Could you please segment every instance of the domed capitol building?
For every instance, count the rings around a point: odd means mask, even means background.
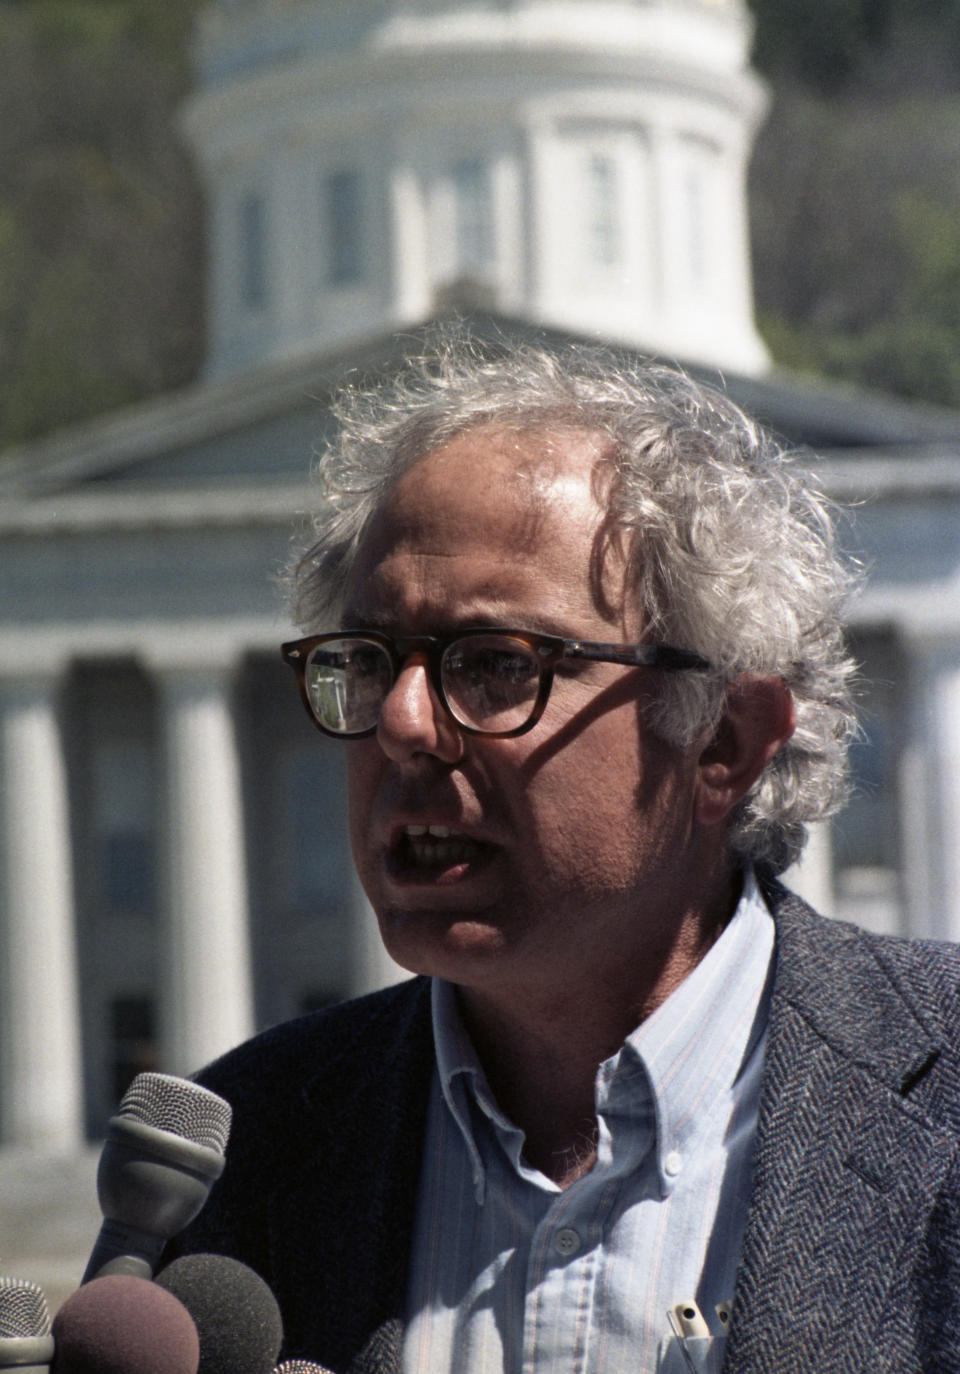
[[[402,976],[383,953],[348,857],[339,749],[309,726],[277,647],[291,632],[279,583],[314,499],[308,468],[326,430],[325,398],[341,376],[393,368],[432,320],[467,314],[480,336],[603,340],[680,363],[715,381],[780,433],[812,449],[827,490],[854,510],[847,535],[870,569],[849,630],[869,686],[863,739],[854,751],[859,792],[846,813],[814,840],[797,884],[827,911],[879,929],[960,939],[960,416],[774,373],[753,321],[745,175],[767,92],[749,65],[750,21],[742,0],[218,0],[202,12],[195,40],[195,90],[181,118],[205,186],[208,234],[207,366],[195,386],[30,444],[0,462],[0,891],[2,1046],[0,1081],[0,1245],[5,1269],[67,1291],[79,1279],[96,1211],[91,1147],[132,1074],[146,1067],[186,1073],[258,1028]]]

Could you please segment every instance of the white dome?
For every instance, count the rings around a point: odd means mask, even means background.
[[[454,289],[509,315],[637,345],[656,354],[756,372],[767,359],[753,324],[746,223],[746,167],[765,92],[748,65],[749,19],[740,0],[274,0],[220,0],[204,11],[196,53],[200,85],[184,116],[207,181],[211,231],[210,371],[217,375],[417,322]]]

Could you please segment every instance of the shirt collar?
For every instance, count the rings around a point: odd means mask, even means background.
[[[633,1105],[649,1112],[650,1097],[654,1106],[658,1176],[664,1196],[675,1184],[678,1161],[683,1162],[716,1119],[716,1107],[730,1099],[745,1068],[761,1054],[767,1019],[767,986],[774,943],[774,926],[752,870],[747,870],[735,914],[710,950],[671,995],[629,1036],[619,1051],[599,1067],[596,1083],[597,1112],[629,1111]],[[498,1131],[517,1168],[524,1136],[500,1111],[459,1013],[453,985],[435,977],[432,981],[432,1017],[440,1086],[444,1100],[458,1126],[470,1155],[478,1204],[483,1202],[485,1170],[471,1119],[471,1097]],[[636,1094],[638,1071],[645,1075],[649,1092]]]
[[[461,1133],[470,1157],[477,1205],[484,1205],[486,1168],[472,1129],[468,1091],[472,1092],[475,1100],[483,1103],[488,1113],[500,1114],[488,1086],[484,1072],[460,1016],[453,985],[434,976],[432,980],[431,997],[433,1029],[439,1080],[444,1100]]]
[[[751,869],[745,874],[742,895],[731,921],[701,961],[667,999],[628,1038],[618,1055],[601,1067],[601,1075],[618,1061],[643,1063],[655,1110],[657,1163],[663,1195],[673,1188],[679,1169],[704,1137],[726,1128],[740,1081],[762,1056],[767,1019],[775,926]],[[618,1076],[615,1071],[610,1080],[616,1085]]]

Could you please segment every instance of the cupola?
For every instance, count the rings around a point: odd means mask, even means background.
[[[198,85],[183,120],[206,182],[209,231],[208,373],[221,376],[422,322],[452,300],[477,304],[509,316],[633,345],[657,355],[748,372],[762,371],[767,358],[753,321],[746,201],[746,170],[756,128],[765,108],[765,88],[749,67],[750,19],[742,0],[218,0],[203,11],[195,51]]]

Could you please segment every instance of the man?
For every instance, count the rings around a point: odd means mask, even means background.
[[[825,502],[770,438],[726,399],[665,368],[631,368],[604,354],[548,355],[530,347],[484,356],[455,341],[383,387],[345,394],[339,439],[325,459],[326,502],[297,576],[298,613],[310,637],[284,648],[313,721],[345,744],[354,859],[392,957],[420,977],[389,991],[273,1030],[208,1069],[202,1079],[234,1103],[235,1123],[224,1178],[182,1246],[235,1253],[267,1278],[283,1308],[288,1351],[339,1371],[585,1371],[898,1371],[960,1369],[957,955],[876,937],[817,918],[774,879],[801,851],[805,827],[843,799],[845,746],[854,725],[839,619],[850,580],[834,550]]]

